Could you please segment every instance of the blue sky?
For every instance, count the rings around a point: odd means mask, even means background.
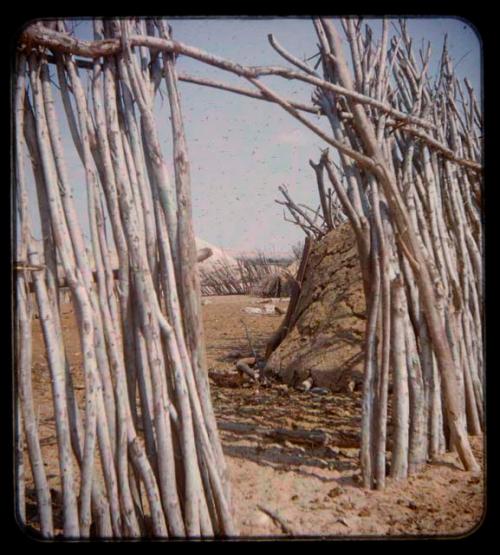
[[[197,235],[210,242],[232,251],[263,250],[271,254],[290,252],[290,246],[303,239],[301,230],[283,220],[282,208],[273,201],[278,197],[278,185],[286,184],[295,201],[305,203],[315,208],[318,203],[314,175],[308,163],[310,158],[317,160],[324,145],[319,138],[277,106],[238,95],[181,82],[180,88],[191,166],[194,223]],[[267,35],[271,32],[283,46],[302,60],[315,54],[317,41],[311,20],[286,18],[270,19],[174,19],[170,19],[175,39],[244,64],[254,65],[287,64],[268,44]],[[481,85],[481,47],[474,30],[464,20],[447,18],[420,18],[407,21],[415,46],[420,46],[423,39],[431,41],[434,65],[438,62],[445,32],[448,36],[449,50],[460,77],[468,76],[479,96]],[[71,177],[84,229],[87,233],[83,172],[62,117],[63,138]],[[178,71],[248,86],[245,80],[185,57],[179,57]],[[272,77],[264,79],[273,89],[289,97],[309,103],[312,88],[305,84]],[[171,147],[168,102],[157,102],[157,117],[162,143],[170,169]],[[77,22],[76,35],[82,38],[92,38],[90,21]],[[380,20],[368,20],[378,37],[381,27]],[[60,101],[56,99],[56,110],[61,111]],[[321,119],[310,117],[323,126]]]

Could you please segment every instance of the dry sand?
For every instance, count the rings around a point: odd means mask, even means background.
[[[405,483],[393,483],[389,480],[385,492],[368,491],[359,486],[359,454],[360,393],[320,395],[300,392],[274,381],[266,387],[243,380],[234,369],[234,356],[248,354],[249,349],[242,320],[246,323],[257,351],[262,355],[267,338],[279,325],[281,315],[251,315],[241,312],[245,306],[259,306],[259,298],[241,297],[213,297],[203,306],[211,389],[218,422],[257,424],[263,428],[320,429],[335,437],[330,443],[318,446],[271,440],[261,434],[220,431],[231,477],[235,519],[242,536],[355,536],[464,535],[479,525],[483,511],[483,477],[462,471],[457,455],[450,452]],[[34,321],[34,386],[41,427],[41,438],[50,486],[56,500],[60,489],[58,478],[54,422],[47,365],[39,323]],[[80,402],[83,395],[82,359],[73,316],[67,304],[63,321],[66,344]],[[32,481],[27,468],[28,506],[28,522],[37,527]],[[482,438],[472,438],[473,451],[482,463]],[[270,510],[278,519],[267,516]]]

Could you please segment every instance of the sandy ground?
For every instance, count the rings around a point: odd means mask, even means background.
[[[388,479],[387,488],[382,492],[364,490],[359,483],[359,461],[360,393],[343,394],[300,392],[277,382],[261,385],[242,379],[234,368],[234,358],[250,354],[244,323],[248,329],[256,351],[262,355],[266,341],[279,324],[282,316],[245,314],[242,309],[248,306],[262,306],[261,298],[235,297],[211,297],[203,307],[211,390],[232,485],[232,500],[236,523],[242,536],[362,536],[463,535],[474,529],[481,521],[484,505],[483,478],[462,470],[456,453],[448,453],[407,482],[395,483]],[[47,365],[39,324],[36,320],[33,330],[33,373],[35,396],[41,428],[41,441],[50,485],[57,500],[59,490],[55,430]],[[65,340],[79,398],[83,395],[79,342],[70,308],[65,306],[63,320]],[[322,430],[328,439],[322,445],[271,438],[264,432],[278,428],[288,430]],[[37,526],[31,477],[27,468],[28,523]],[[472,438],[474,453],[483,463],[482,438]],[[286,302],[279,302],[279,307],[286,308]]]

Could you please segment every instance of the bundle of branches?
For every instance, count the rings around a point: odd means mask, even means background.
[[[284,277],[284,271],[279,265],[274,263],[263,253],[259,253],[255,258],[239,258],[238,262],[242,279],[249,294],[266,297],[276,297],[287,296],[282,294],[271,295],[273,288],[279,287]]]
[[[314,99],[328,117],[339,151],[339,158],[345,181],[326,150],[315,168],[319,181],[325,171],[343,206],[356,235],[367,301],[368,318],[366,336],[361,460],[365,485],[381,488],[385,483],[388,386],[392,376],[394,433],[390,475],[402,479],[447,448],[456,448],[466,469],[478,469],[466,434],[481,434],[483,422],[482,288],[480,204],[481,186],[481,116],[469,81],[465,80],[465,91],[454,74],[445,41],[439,71],[434,83],[427,77],[431,54],[430,43],[417,60],[405,22],[400,22],[399,35],[388,43],[388,23],[384,20],[381,41],[375,45],[371,29],[367,25],[363,34],[360,20],[341,20],[351,53],[352,73],[345,60],[338,31],[330,21],[319,19],[314,22],[320,43],[321,61],[325,80],[350,92],[342,96],[324,87],[316,89]],[[371,99],[358,104],[352,94]],[[409,115],[404,121],[393,116],[404,111]]]
[[[383,489],[386,476],[387,415],[389,380],[393,381],[393,445],[390,472],[395,479],[404,478],[447,449],[456,449],[466,469],[478,468],[466,433],[480,434],[484,425],[483,402],[482,284],[481,249],[481,154],[482,118],[470,82],[460,83],[454,74],[445,39],[439,70],[433,84],[428,75],[431,53],[430,44],[416,56],[405,22],[401,20],[398,33],[388,44],[388,23],[384,20],[381,39],[376,45],[371,28],[354,19],[341,20],[350,52],[352,72],[346,62],[338,29],[327,19],[315,19],[314,23],[319,41],[323,79],[281,48],[283,56],[319,81],[312,100],[329,120],[333,134],[331,138],[274,94],[280,105],[339,151],[336,163],[325,149],[318,163],[310,162],[316,173],[322,209],[325,216],[324,176],[325,172],[354,230],[358,246],[368,310],[366,334],[361,461],[364,485]],[[320,237],[325,226],[318,227],[285,195],[289,210],[308,236]]]
[[[200,268],[201,288],[203,296],[218,295],[243,295],[249,293],[243,282],[239,263],[236,265],[224,260],[218,261],[209,268]]]
[[[235,265],[225,260],[220,260],[213,264],[208,268],[200,268],[201,284],[201,290],[203,295],[246,295],[250,294],[254,295],[258,295],[262,284],[282,274],[282,269],[262,253],[259,253],[256,257],[252,258],[244,257],[237,258]]]
[[[318,164],[310,163],[316,173],[322,206],[324,206],[323,181],[325,171],[355,232],[357,240],[369,316],[366,333],[361,462],[365,486],[384,488],[386,474],[387,412],[389,379],[393,380],[393,449],[390,471],[394,478],[405,477],[448,448],[456,448],[466,469],[478,469],[466,434],[481,434],[483,419],[482,293],[480,202],[481,194],[481,115],[471,87],[466,79],[464,88],[454,75],[445,40],[439,72],[433,85],[427,75],[430,61],[430,43],[417,63],[405,22],[400,22],[399,36],[388,44],[388,23],[384,20],[381,41],[376,45],[370,27],[366,26],[363,34],[360,20],[341,21],[349,44],[353,72],[346,63],[338,30],[330,21],[318,19],[313,22],[318,35],[324,80],[316,89],[312,99],[329,120],[334,136],[327,141],[339,150],[336,164],[325,150]],[[312,129],[314,127],[297,112],[281,102],[281,106]],[[320,236],[312,221],[306,230]],[[299,212],[288,198],[289,211]]]
[[[22,34],[18,57],[15,101],[17,213],[17,259],[28,263],[17,271],[17,372],[18,506],[21,517],[25,519],[22,455],[23,430],[37,498],[40,530],[44,538],[54,535],[53,507],[41,448],[32,390],[30,285],[34,290],[50,371],[56,430],[64,537],[88,537],[92,532],[102,537],[139,537],[146,534],[163,537],[235,535],[227,473],[209,394],[200,309],[199,279],[196,269],[197,252],[192,228],[189,166],[173,55],[134,46],[129,35],[141,36],[145,41],[172,40],[164,20],[94,21],[94,31],[97,44],[120,43],[120,50],[92,54],[87,93],[78,71],[71,38],[60,21],[33,25]],[[77,318],[85,381],[84,407],[77,404],[62,329],[56,274],[60,262]],[[82,234],[82,215],[76,208],[61,136],[61,115],[55,111],[55,94],[60,96],[74,144],[84,170],[91,248],[97,274],[94,281]],[[174,184],[170,181],[153,114],[155,94],[164,80],[168,91],[173,138]],[[22,161],[26,145],[31,161],[43,238],[43,267],[32,234],[33,226]],[[114,281],[109,253],[119,253],[118,281]],[[58,87],[53,84],[48,63],[57,65]],[[49,45],[42,37],[52,37]]]

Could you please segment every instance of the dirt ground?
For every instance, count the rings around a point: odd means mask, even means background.
[[[279,324],[281,316],[243,313],[243,307],[262,306],[262,299],[238,296],[208,298],[203,307],[211,390],[232,485],[232,502],[236,523],[242,536],[364,536],[463,535],[474,529],[481,521],[484,506],[483,477],[464,472],[456,455],[448,453],[407,482],[394,484],[389,478],[387,488],[383,492],[365,490],[359,483],[359,433],[361,413],[361,393],[347,394],[299,391],[274,381],[264,385],[244,380],[234,368],[235,359],[251,354],[245,330],[246,325],[257,353],[263,355],[266,341]],[[41,429],[41,441],[50,486],[56,499],[60,490],[57,465],[55,429],[47,365],[39,323],[35,321],[33,329],[33,374],[35,397]],[[63,310],[65,342],[79,399],[83,394],[80,346],[69,304]],[[276,429],[323,432],[324,441],[311,443],[279,438],[267,432]],[[31,478],[27,469],[27,522],[36,527],[36,514]],[[473,450],[479,461],[483,461],[483,440],[472,437]],[[286,302],[280,301],[277,305],[286,310]]]

